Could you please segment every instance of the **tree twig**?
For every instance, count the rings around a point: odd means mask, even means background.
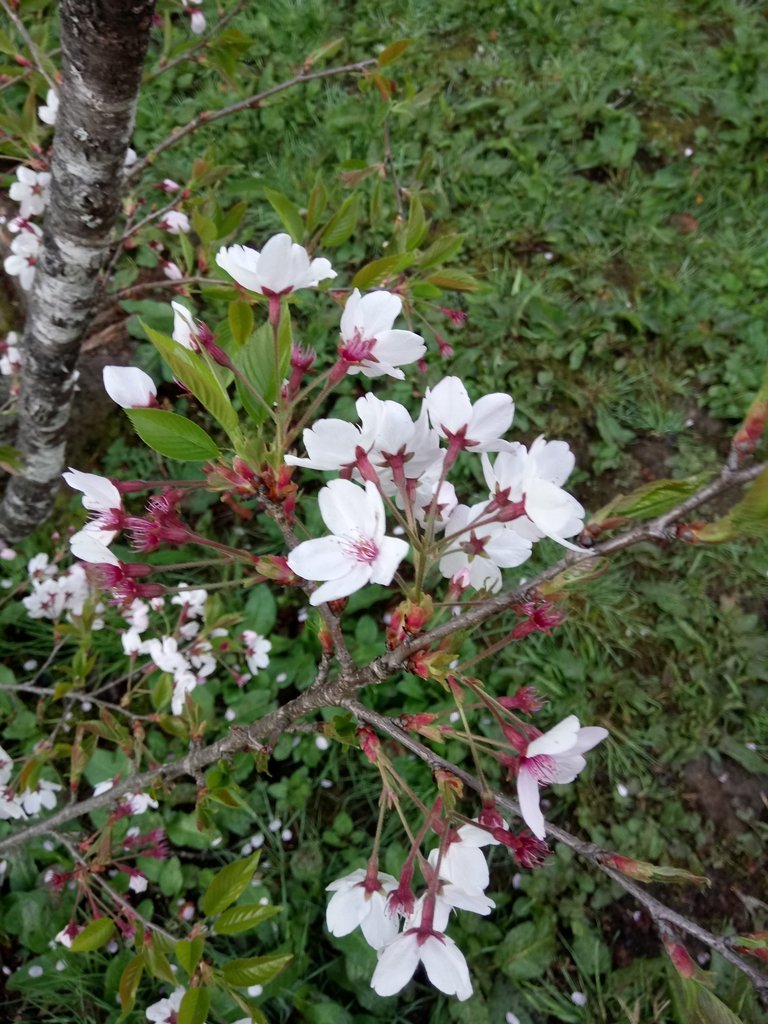
[[[150,151],[145,157],[134,164],[125,175],[125,180],[129,181],[142,174],[146,167],[152,164],[161,153],[201,127],[242,111],[259,107],[263,101],[300,83],[344,74],[364,71],[377,64],[377,60],[374,58],[309,73],[303,69],[291,78],[268,89],[216,111],[206,111],[194,118],[186,125],[176,129]]]
[[[21,19],[6,0],[0,0],[0,6],[11,21],[23,40],[36,66],[36,70],[43,76],[51,89],[57,89],[56,83],[46,70],[45,65],[45,60]]]
[[[246,0],[238,0],[219,20],[211,29],[206,31],[196,42],[182,53],[168,61],[160,64],[158,68],[144,76],[143,85],[147,84],[178,65],[191,59],[194,54],[200,50],[208,47],[214,42],[221,31],[236,15],[240,13],[245,5]]]

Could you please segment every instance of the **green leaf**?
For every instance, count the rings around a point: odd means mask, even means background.
[[[254,317],[251,305],[240,299],[231,301],[228,305],[228,319],[234,341],[239,346],[244,345],[252,333],[254,325]]]
[[[207,916],[218,914],[237,901],[251,880],[256,869],[260,856],[260,850],[247,857],[236,861],[220,870],[213,878],[201,900],[201,907]]]
[[[378,58],[378,66],[383,67],[395,61],[411,44],[411,40],[406,38],[394,42],[388,45],[380,54]]]
[[[264,985],[278,974],[293,959],[291,955],[272,955],[268,956],[238,959],[224,965],[222,971],[225,981],[231,985],[238,987],[247,987],[257,984]]]
[[[375,260],[361,268],[354,276],[352,280],[352,288],[364,289],[374,284],[379,284],[392,275],[400,272],[413,264],[414,256],[410,252],[401,254],[395,254]]]
[[[619,495],[596,513],[590,522],[598,525],[609,518],[617,517],[642,519],[655,517],[664,514],[698,491],[711,477],[712,473],[700,473],[695,476],[679,480],[664,479],[653,481],[639,487],[627,495]]]
[[[406,232],[406,249],[410,250],[417,249],[427,233],[429,226],[425,216],[423,206],[418,196],[414,196],[410,204],[409,215]]]
[[[115,930],[114,922],[109,918],[98,918],[87,925],[72,941],[70,948],[72,952],[87,952],[95,950],[107,943],[111,938]]]
[[[553,922],[549,918],[535,921],[527,921],[511,929],[496,950],[495,963],[508,978],[517,981],[541,977],[546,971],[556,954]]]
[[[420,269],[427,269],[445,262],[454,257],[463,246],[464,236],[459,234],[450,233],[438,237],[421,256],[419,263]]]
[[[244,200],[237,203],[223,216],[218,225],[218,237],[222,239],[234,232],[239,226],[248,207],[248,203]]]
[[[144,968],[143,956],[138,955],[128,961],[121,975],[118,987],[121,1008],[124,1014],[130,1013],[135,1003],[137,993]]]
[[[701,981],[696,978],[685,978],[676,973],[672,977],[672,987],[680,1020],[688,1024],[744,1024],[741,1018],[732,1011]],[[702,971],[702,978],[706,976]]]
[[[334,246],[341,245],[351,237],[357,227],[359,200],[359,195],[355,193],[347,198],[342,204],[337,213],[333,216],[324,229],[321,236],[321,244],[325,246]]]
[[[238,906],[232,907],[222,913],[215,923],[214,930],[217,934],[224,935],[236,934],[253,928],[277,914],[282,908],[278,906],[255,904],[245,904]]]
[[[143,408],[125,410],[137,433],[148,446],[162,455],[180,461],[207,461],[216,458],[219,453],[216,444],[203,428],[182,416],[163,410]]]
[[[727,515],[697,530],[696,540],[706,543],[720,543],[739,538],[762,538],[768,534],[768,469],[762,472],[748,488],[742,500],[735,505]]]
[[[265,187],[264,195],[277,214],[286,230],[295,243],[303,243],[305,234],[304,222],[298,209],[290,199],[280,192]]]
[[[202,937],[198,937],[188,940],[181,940],[175,943],[175,952],[177,961],[187,974],[191,977],[200,961],[204,950],[204,941]]]
[[[314,231],[327,207],[328,201],[328,193],[321,176],[318,174],[315,184],[308,199],[306,221],[307,219],[307,231],[311,233]]]
[[[239,420],[225,387],[214,371],[199,354],[185,348],[166,335],[155,330],[142,322],[142,327],[150,341],[177,377],[201,404],[221,425],[231,438],[239,432]]]
[[[210,1004],[210,995],[208,989],[199,987],[187,989],[181,1001],[178,1014],[177,1024],[204,1024]]]
[[[154,977],[160,980],[165,981],[175,986],[177,984],[176,979],[169,962],[165,954],[161,949],[158,942],[158,933],[154,933],[151,940],[145,946],[145,963],[148,970]]]
[[[285,376],[290,362],[291,338],[290,318],[284,309],[281,319],[278,340],[278,353],[279,365],[277,375],[275,371],[275,349],[272,328],[268,323],[259,328],[236,354],[233,361],[239,372],[249,381],[250,388],[237,379],[238,394],[249,417],[256,423],[260,424],[266,419],[277,396],[279,384]]]

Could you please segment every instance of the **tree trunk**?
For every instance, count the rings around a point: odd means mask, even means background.
[[[17,445],[25,462],[23,472],[9,480],[0,513],[0,540],[17,541],[41,524],[50,513],[65,463],[66,436],[76,378],[76,361],[100,292],[100,274],[120,204],[125,155],[130,142],[155,0],[60,0],[62,83],[54,138],[50,200],[23,339],[23,377],[19,403]]]

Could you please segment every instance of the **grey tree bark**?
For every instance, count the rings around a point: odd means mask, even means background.
[[[155,0],[60,0],[62,82],[53,149],[50,201],[43,228],[44,234],[23,336],[24,369],[18,412],[17,445],[24,460],[24,472],[9,479],[0,512],[0,539],[10,543],[24,538],[50,514],[65,462],[66,438],[75,385],[78,354],[99,297],[101,272],[120,204],[124,159],[130,142]]]

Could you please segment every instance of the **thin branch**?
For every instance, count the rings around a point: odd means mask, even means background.
[[[695,494],[678,504],[675,508],[651,521],[639,524],[614,537],[581,552],[570,552],[559,561],[525,582],[486,601],[476,603],[468,610],[435,627],[373,661],[358,672],[355,681],[356,686],[368,685],[387,679],[405,663],[411,655],[460,631],[474,628],[533,594],[542,584],[555,578],[569,568],[591,559],[616,553],[644,541],[671,540],[670,526],[689,513],[729,489],[750,482],[768,468],[768,461],[734,472],[726,466],[717,477]]]
[[[175,130],[150,151],[147,156],[135,163],[124,176],[124,181],[130,181],[141,174],[163,152],[201,127],[244,110],[257,108],[268,98],[286,90],[297,84],[347,73],[361,72],[377,64],[377,60],[374,58],[309,73],[303,69],[291,78],[268,89],[216,111],[206,111],[194,118],[186,125]]]
[[[596,845],[582,840],[563,829],[547,823],[547,832],[579,855],[590,861],[645,907],[657,926],[661,922],[669,923],[710,947],[749,978],[763,1003],[768,1006],[768,976],[734,952],[724,937],[718,936],[673,910],[651,895],[635,882],[602,862],[610,856],[609,852]],[[392,738],[427,764],[433,773],[438,769],[449,771],[480,796],[489,791],[476,776],[441,757],[409,734],[394,720],[370,709],[356,701],[348,699],[342,704],[360,720],[369,724]],[[522,817],[518,802],[496,791],[490,791],[498,810]]]
[[[74,862],[85,869],[90,877],[107,893],[111,900],[125,912],[128,918],[137,920],[147,928],[160,934],[174,943],[178,941],[179,937],[173,935],[161,926],[150,921],[140,913],[136,909],[123,895],[119,893],[96,871],[91,871],[88,863],[65,836],[55,831],[48,833],[60,844],[65,847]]]
[[[44,77],[50,88],[56,90],[57,86],[55,81],[48,73],[45,68],[45,59],[20,18],[6,0],[0,0],[0,5],[22,38],[36,66],[36,70]]]
[[[196,52],[211,45],[224,27],[242,10],[245,5],[246,0],[238,0],[229,11],[225,13],[213,27],[200,37],[196,43],[189,47],[181,54],[167,62],[163,63],[155,70],[145,76],[143,82],[144,86],[169,70],[191,59]]]
[[[231,281],[200,276],[192,276],[186,278],[176,279],[164,278],[153,281],[126,286],[114,292],[104,294],[106,300],[119,300],[144,291],[171,289],[192,284],[208,285],[216,287],[232,285]]]

